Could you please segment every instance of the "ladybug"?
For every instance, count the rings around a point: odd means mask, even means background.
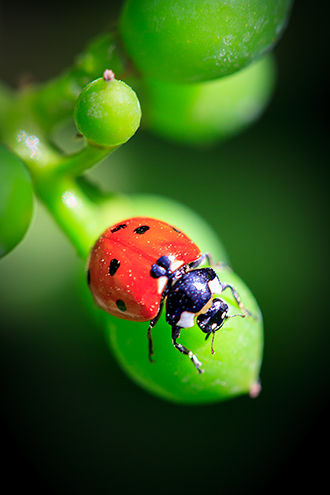
[[[182,328],[194,327],[195,322],[206,335],[206,339],[212,334],[211,350],[214,354],[213,346],[214,336],[228,318],[235,316],[245,317],[249,312],[245,309],[235,288],[230,284],[222,283],[212,267],[197,268],[206,261],[212,266],[212,259],[208,253],[202,254],[196,244],[177,228],[163,221],[146,217],[134,217],[118,223],[107,229],[99,238],[92,249],[87,274],[89,287],[97,304],[107,312],[117,317],[138,322],[150,322],[147,332],[150,362],[152,361],[153,347],[151,331],[159,319],[164,303],[166,303],[166,322],[172,326],[172,341],[175,348],[190,358],[199,373],[203,372],[200,361],[189,349],[177,342]],[[231,290],[238,305],[245,314],[228,316],[228,306],[222,299],[213,296],[228,288]]]

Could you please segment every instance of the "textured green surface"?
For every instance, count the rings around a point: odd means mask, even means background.
[[[222,77],[239,70],[251,62],[256,60],[272,48],[284,30],[292,2],[291,0],[171,0],[127,0],[121,16],[121,32],[126,49],[139,71],[150,77],[176,82],[194,82]]]
[[[118,145],[125,142],[133,136],[139,126],[141,117],[141,111],[139,101],[134,91],[122,81],[113,80],[109,81],[99,78],[86,86],[80,94],[75,105],[74,117],[78,130],[91,142],[98,145],[109,146]]]

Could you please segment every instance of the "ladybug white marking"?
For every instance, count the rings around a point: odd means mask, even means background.
[[[209,288],[212,294],[221,294],[222,290],[222,288],[219,279],[216,277],[208,283]]]
[[[184,328],[189,328],[194,326],[195,322],[195,318],[196,314],[187,311],[183,311],[181,315],[180,320],[175,324],[178,326]]]
[[[173,272],[178,268],[182,266],[183,265],[183,261],[179,260],[175,260],[177,261],[172,261],[170,265],[170,270]]]
[[[162,294],[168,281],[168,280],[167,276],[163,276],[157,279],[158,290],[158,294]]]

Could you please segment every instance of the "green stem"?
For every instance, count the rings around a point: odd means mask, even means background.
[[[121,48],[116,33],[113,32],[109,34],[100,36],[91,42],[83,53],[77,56],[74,66],[66,71],[59,77],[42,86],[33,88],[29,97],[34,108],[34,112],[46,133],[48,133],[54,125],[71,116],[75,102],[83,87],[93,80],[102,76],[105,69],[111,69],[116,75],[116,77],[125,77],[130,70],[129,65]]]
[[[95,241],[100,234],[97,220],[99,213],[99,209],[98,205],[90,200],[73,178],[65,176],[52,181],[50,176],[47,180],[39,180],[36,185],[37,191],[40,198],[46,205],[58,224],[65,233],[75,247],[79,256],[86,259]]]
[[[97,238],[100,234],[99,219],[101,215],[101,209],[97,200],[93,200],[88,196],[75,178],[81,175],[84,171],[102,160],[118,147],[104,148],[94,146],[88,143],[84,149],[72,155],[62,157],[56,162],[51,163],[47,170],[43,169],[34,172],[33,176],[38,196],[46,205],[55,219],[77,250],[78,255],[86,259],[91,248]],[[101,201],[103,195],[94,189],[94,196],[98,193]]]
[[[62,156],[59,161],[52,164],[52,166],[56,175],[67,175],[77,177],[90,168],[98,164],[122,145],[107,147],[103,147],[87,142],[86,146],[81,150],[74,154]]]
[[[71,155],[65,155],[61,153],[50,144],[39,124],[36,120],[29,99],[25,99],[24,95],[13,100],[2,126],[1,132],[4,143],[23,160],[30,172],[35,188],[35,192],[47,207],[56,221],[75,247],[79,255],[86,259],[91,247],[99,235],[98,219],[100,215],[100,207],[96,201],[90,199],[74,178],[106,157],[119,146],[109,148],[96,146],[89,143],[80,151]]]
[[[129,65],[122,52],[115,33],[100,36],[89,45],[84,53],[77,57],[75,65],[61,76],[44,85],[24,88],[16,93],[12,93],[0,85],[0,137],[4,144],[22,159],[30,171],[37,195],[47,207],[56,221],[75,247],[79,255],[86,259],[92,246],[99,235],[102,215],[101,203],[105,201],[102,193],[94,188],[92,197],[88,195],[86,184],[82,188],[81,181],[76,180],[84,171],[98,163],[120,146],[102,147],[89,143],[80,151],[71,155],[65,155],[52,146],[49,140],[49,135],[54,125],[72,116],[76,98],[86,84],[102,75],[105,69],[110,69],[123,77]]]

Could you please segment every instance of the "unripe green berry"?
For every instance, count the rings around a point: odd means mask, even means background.
[[[145,76],[171,82],[198,82],[226,76],[241,69],[270,51],[285,29],[293,0],[130,0],[126,0],[122,13],[120,27],[121,35],[128,54],[139,71]]]
[[[30,224],[33,215],[34,203],[34,198],[31,180],[28,170],[17,156],[4,147],[0,145],[0,257],[4,255],[16,246],[23,238]]]
[[[245,307],[252,316],[230,318],[216,334],[214,344],[215,355],[211,351],[211,339],[205,340],[205,334],[196,326],[182,330],[180,342],[196,353],[203,365],[204,373],[199,374],[188,357],[183,355],[174,348],[171,338],[171,328],[165,320],[165,310],[152,332],[154,344],[154,362],[150,363],[148,357],[148,345],[146,336],[148,323],[139,323],[117,318],[101,310],[99,314],[103,315],[106,334],[112,351],[123,370],[137,383],[150,392],[164,399],[183,404],[204,404],[226,400],[241,394],[249,394],[254,398],[260,389],[259,376],[263,350],[263,323],[261,314],[254,296],[240,278],[228,269],[218,270],[218,275],[221,281],[233,284],[237,290]],[[210,251],[215,260],[228,261],[228,256],[216,233],[212,229],[201,217],[187,207],[171,199],[150,195],[133,195],[130,199],[121,197],[109,199],[109,205],[104,204],[102,214],[109,223],[100,225],[100,230],[126,217],[138,215],[149,215],[180,227],[198,246],[202,252]],[[230,306],[230,316],[241,312],[229,289],[220,295]],[[86,304],[94,304],[86,283],[85,290]]]
[[[221,280],[234,285],[252,316],[230,318],[215,335],[214,346],[215,354],[211,350],[211,339],[205,340],[205,334],[196,326],[181,331],[180,343],[196,353],[197,358],[202,362],[203,374],[199,374],[189,359],[174,348],[171,339],[171,330],[165,319],[164,312],[152,332],[154,345],[154,363],[149,363],[146,334],[147,325],[126,320],[120,320],[108,314],[104,315],[110,346],[120,365],[131,378],[148,391],[160,397],[174,402],[186,404],[204,404],[226,400],[242,394],[248,394],[255,398],[260,390],[259,376],[263,350],[263,324],[262,317],[255,298],[241,279],[235,274],[227,270],[222,270],[217,272]],[[226,291],[219,296],[229,305],[229,316],[241,313],[230,292]]]
[[[144,110],[144,125],[153,132],[170,140],[194,146],[211,144],[229,138],[253,123],[260,117],[270,99],[274,85],[275,69],[271,54],[263,59],[234,74],[217,80],[191,84],[177,84],[151,79],[145,81],[143,106]]]
[[[132,137],[138,128],[141,120],[141,110],[139,101],[134,91],[127,85],[123,82],[115,79],[113,72],[108,70],[104,72],[103,77],[95,80],[85,87],[80,94],[76,102],[74,113],[74,118],[78,131],[85,136],[87,140],[96,145],[108,147],[116,146],[124,143]]]

